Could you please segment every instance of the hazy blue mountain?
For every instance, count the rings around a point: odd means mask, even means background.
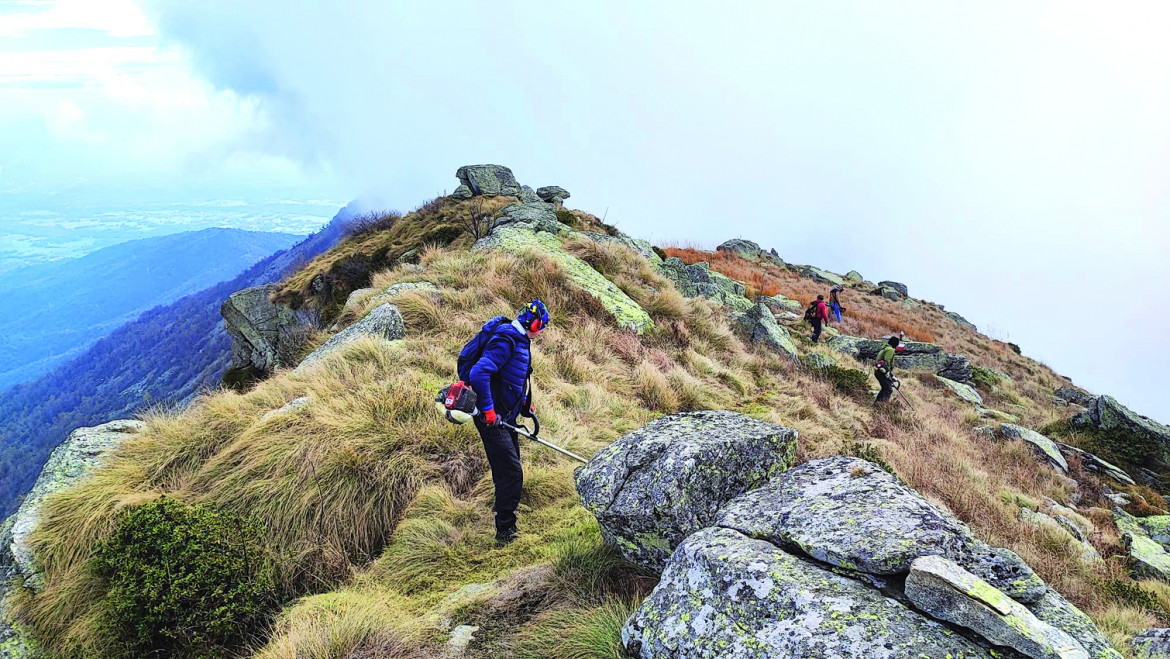
[[[0,518],[11,513],[35,480],[49,453],[74,429],[130,416],[148,406],[183,404],[204,388],[218,386],[230,359],[230,340],[219,313],[219,306],[233,291],[278,280],[337,243],[347,230],[354,213],[349,206],[338,213],[325,228],[287,250],[267,257],[232,279],[148,311],[94,343],[89,349],[43,376],[0,393]]]
[[[83,351],[99,339],[145,311],[233,277],[256,262],[305,238],[289,234],[213,228],[131,241],[100,249],[83,257],[28,267],[0,274],[0,287],[5,301],[0,307],[0,389],[35,377]]]

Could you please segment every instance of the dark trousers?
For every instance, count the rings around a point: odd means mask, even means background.
[[[492,477],[495,491],[495,522],[497,530],[509,529],[516,525],[516,510],[519,504],[523,482],[523,475],[519,451],[519,441],[516,432],[502,426],[487,426],[477,417],[475,423],[482,440],[492,473]]]
[[[881,389],[876,398],[874,403],[880,403],[889,401],[893,394],[893,386],[892,381],[883,369],[875,369],[874,373],[881,387]]]
[[[811,323],[813,329],[812,340],[815,343],[819,342],[819,338],[822,332],[822,319],[818,318],[814,318]]]

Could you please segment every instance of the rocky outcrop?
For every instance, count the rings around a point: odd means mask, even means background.
[[[1068,464],[1055,442],[1040,433],[1025,427],[1009,423],[999,425],[998,435],[1006,439],[1019,439],[1024,441],[1039,455],[1055,468],[1065,474],[1068,470]]]
[[[780,326],[767,306],[762,302],[742,314],[737,315],[736,321],[744,330],[752,342],[762,344],[775,351],[793,358],[797,357],[797,348],[787,328]]]
[[[968,384],[972,382],[974,372],[971,364],[969,360],[965,355],[945,353],[936,372],[938,376],[957,382]]]
[[[803,305],[798,301],[790,299],[782,295],[777,295],[773,296],[758,296],[757,301],[766,305],[775,314],[788,313],[800,314],[803,310]]]
[[[527,185],[522,185],[518,198],[522,204],[539,203],[544,201],[537,192]]]
[[[975,388],[970,385],[958,382],[936,375],[936,380],[954,393],[958,397],[966,402],[970,403],[978,408],[982,407],[983,401],[982,397]]]
[[[1070,386],[1063,386],[1053,391],[1056,397],[1071,403],[1087,408],[1091,406],[1096,399],[1096,397],[1081,390]]]
[[[920,556],[941,555],[953,560],[1019,600],[1029,602],[1043,595],[1045,586],[1024,561],[1008,550],[993,548],[975,537],[969,528],[872,463],[845,455],[810,461],[774,478],[766,485],[734,499],[724,507],[716,523],[754,538],[764,539],[784,549],[804,553],[824,563],[868,575],[889,578],[908,573],[911,563]]]
[[[362,319],[336,334],[302,360],[295,370],[299,372],[322,361],[326,356],[358,338],[367,337],[383,338],[391,341],[405,338],[405,326],[401,315],[397,307],[387,302],[373,309]]]
[[[627,435],[602,450],[575,473],[576,488],[586,508],[596,517],[606,541],[630,561],[660,571],[677,545],[689,534],[712,524],[720,508],[731,499],[755,487],[787,468],[795,455],[797,432],[730,411],[702,411],[665,416]]]
[[[746,311],[752,307],[752,303],[745,296],[746,288],[741,284],[711,269],[703,262],[687,265],[678,256],[665,259],[659,268],[660,272],[674,283],[681,293],[689,297],[705,297],[737,311]]]
[[[849,281],[856,283],[860,283],[865,281],[864,277],[856,270],[850,270],[843,278]]]
[[[1082,645],[1068,634],[1039,620],[1026,608],[983,580],[941,556],[927,556],[915,559],[905,585],[905,594],[917,608],[938,619],[948,621],[975,632],[995,645],[1010,647],[1029,657],[1061,659],[1090,659]]]
[[[497,226],[519,223],[528,224],[540,231],[557,234],[569,232],[569,228],[558,221],[556,214],[556,208],[553,204],[539,201],[532,203],[511,204],[501,209],[502,216],[497,221]]]
[[[927,370],[937,373],[946,360],[942,345],[924,342],[903,341],[895,358],[895,369],[918,370]],[[827,342],[830,348],[851,356],[861,361],[873,361],[881,349],[887,345],[887,339],[870,339],[842,334],[832,338]]]
[[[1132,639],[1131,645],[1136,656],[1142,659],[1170,659],[1170,628],[1149,628],[1138,634]]]
[[[747,260],[758,261],[765,252],[759,245],[751,241],[740,239],[731,239],[717,246],[716,250],[720,252],[725,252],[736,255]]]
[[[553,185],[555,186],[544,186],[536,190],[537,196],[543,201],[556,204],[561,204],[567,199],[571,197],[570,192],[562,187]]]
[[[1116,650],[1088,615],[1078,609],[1054,589],[1047,587],[1045,593],[1038,601],[1028,604],[1029,610],[1040,620],[1065,632],[1077,640],[1092,659],[1122,659],[1122,655]]]
[[[462,187],[466,187],[472,196],[519,196],[521,192],[521,187],[511,170],[507,167],[491,164],[462,166],[455,173]]]
[[[950,311],[945,311],[946,316],[961,326],[974,331],[978,330],[977,326],[966,319],[957,313]]]
[[[908,287],[904,284],[898,282],[886,280],[888,281],[880,281],[878,284],[879,287],[888,287],[898,292],[903,297],[909,297],[908,291]]]
[[[895,302],[903,300],[904,296],[897,290],[891,287],[885,286],[880,286],[870,291],[871,295],[879,296]]]
[[[845,281],[841,276],[831,272],[812,266],[805,266],[799,270],[799,274],[804,277],[809,278],[821,283],[837,286],[845,286]]]
[[[622,639],[631,655],[647,659],[667,657],[706,657],[728,659],[775,657],[821,657],[879,659],[910,657],[991,657],[989,650],[855,580],[837,574],[795,556],[766,541],[724,528],[708,528],[691,535],[676,550],[656,587],[622,629]]]
[[[291,309],[271,301],[270,297],[275,291],[278,285],[268,284],[244,289],[234,293],[221,305],[220,312],[225,322],[225,326],[232,338],[232,369],[253,369],[260,375],[271,373],[279,366],[292,365],[284,362],[291,356],[290,331],[299,325],[295,315]]]
[[[801,361],[804,366],[812,370],[823,370],[831,366],[836,366],[838,362],[836,359],[817,353],[809,353],[801,357]]]
[[[1170,468],[1170,428],[1136,413],[1122,405],[1111,396],[1104,395],[1094,399],[1085,410],[1072,418],[1071,423],[1075,427],[1099,433],[1103,443],[1115,445],[1119,448],[1118,453],[1141,456],[1139,461],[1164,468]]]
[[[614,235],[590,232],[580,234],[572,234],[583,236],[594,242],[601,244],[619,244],[633,251],[649,261],[652,265],[661,266],[662,258],[654,251],[654,247],[646,240],[633,238],[619,231]]]
[[[53,451],[33,486],[16,512],[7,519],[0,528],[0,565],[5,583],[18,576],[22,578],[24,585],[38,590],[41,586],[41,571],[28,540],[40,520],[41,506],[49,495],[77,484],[103,463],[106,456],[123,442],[146,429],[145,423],[134,420],[117,420],[93,427],[77,428]]]

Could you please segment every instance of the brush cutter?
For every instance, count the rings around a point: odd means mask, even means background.
[[[903,400],[912,410],[915,409],[908,399],[900,389],[900,382],[897,378],[893,378],[893,387],[895,390]]]
[[[585,458],[549,442],[538,437],[540,426],[538,418],[534,415],[532,415],[534,426],[532,430],[520,424],[514,425],[504,421],[500,421],[501,425],[518,433],[540,444],[583,463],[589,462]]]

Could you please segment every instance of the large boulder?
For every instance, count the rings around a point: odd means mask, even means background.
[[[870,291],[871,295],[879,296],[895,302],[903,300],[904,297],[898,290],[888,286],[880,286]]]
[[[556,204],[561,204],[572,195],[565,189],[559,186],[544,186],[536,190],[536,195],[543,201]]]
[[[687,264],[677,257],[671,257],[664,260],[659,269],[662,274],[672,281],[682,294],[689,297],[705,297],[713,300],[736,311],[746,311],[752,307],[752,302],[745,297],[746,289],[742,284],[710,269],[706,263]]]
[[[1072,425],[1098,433],[1102,442],[1115,449],[1116,454],[1134,456],[1134,462],[1139,462],[1146,466],[1154,466],[1170,470],[1170,428],[1128,409],[1111,396],[1103,395],[1093,400],[1085,410],[1072,418]]]
[[[961,376],[961,360],[967,359],[961,355],[951,355],[945,352],[940,344],[912,341],[903,341],[895,357],[895,369],[930,371],[937,374],[941,371],[951,370]],[[828,339],[829,347],[839,352],[852,356],[860,361],[872,361],[876,359],[877,353],[888,344],[886,339],[870,339],[842,334]]]
[[[737,316],[737,321],[747,334],[750,340],[755,343],[760,343],[773,350],[793,358],[797,357],[797,348],[787,328],[780,326],[767,306],[761,302],[746,312]]]
[[[733,254],[748,260],[756,261],[760,260],[761,256],[766,253],[757,243],[748,240],[740,239],[732,239],[723,243],[716,248],[717,251]]]
[[[665,416],[627,435],[595,454],[575,475],[576,488],[586,508],[596,517],[606,541],[634,563],[660,571],[678,544],[689,534],[712,524],[720,508],[731,499],[763,483],[792,464],[797,440],[796,431],[728,411],[700,411]]]
[[[537,203],[546,201],[539,196],[539,194],[528,185],[522,185],[518,198],[522,204]]]
[[[231,369],[253,369],[259,374],[269,374],[278,366],[290,366],[285,362],[290,356],[289,343],[291,332],[299,323],[293,311],[287,307],[272,302],[270,298],[277,288],[275,283],[247,288],[232,293],[221,306],[220,312],[225,322],[225,327],[232,338]]]
[[[300,371],[320,362],[329,354],[360,337],[375,337],[390,340],[398,340],[405,337],[405,328],[402,316],[395,304],[385,303],[373,309],[362,319],[336,334],[306,357],[297,367],[295,371]]]
[[[949,389],[961,399],[977,407],[981,407],[983,403],[982,397],[975,388],[968,384],[953,381],[947,378],[936,375],[935,379]]]
[[[803,310],[803,306],[799,301],[793,300],[779,294],[774,296],[759,296],[756,301],[763,303],[772,311],[777,314],[784,313],[790,313],[801,314]]]
[[[959,314],[951,311],[945,311],[946,316],[959,325],[976,332],[978,330],[977,326],[969,321]]]
[[[851,270],[844,275],[844,279],[854,283],[861,283],[865,281],[864,277],[856,270]]]
[[[812,266],[805,266],[798,271],[800,275],[818,282],[835,286],[845,286],[845,281],[840,275]]]
[[[768,541],[723,528],[708,528],[689,536],[673,554],[656,588],[643,602],[621,631],[627,651],[640,658],[684,657],[734,659],[781,657],[820,657],[882,659],[909,657],[993,657],[987,649],[867,586],[789,554]]]
[[[935,617],[974,631],[995,645],[1010,647],[1029,657],[1059,659],[1089,659],[1089,655],[1079,642],[1066,633],[1038,619],[1026,608],[983,580],[942,556],[925,556],[914,560],[905,584],[905,594],[917,608]]]
[[[900,293],[902,297],[909,297],[908,291],[908,287],[904,284],[898,282],[885,280],[887,281],[880,281],[878,284],[879,287],[886,287],[891,288]]]
[[[1121,542],[1130,554],[1130,569],[1135,578],[1152,578],[1170,582],[1170,554],[1163,545],[1151,538],[1146,530],[1137,519],[1120,509],[1114,509],[1114,521],[1121,534]]]
[[[965,355],[945,353],[938,368],[936,374],[947,379],[958,382],[967,384],[971,384],[974,374],[974,370],[969,360]]]
[[[1062,473],[1068,472],[1068,464],[1055,442],[1040,433],[1025,427],[1009,423],[1002,423],[998,429],[998,435],[1006,439],[1019,439],[1024,441],[1039,455]]]
[[[1081,611],[1051,587],[1048,587],[1040,599],[1027,605],[1029,610],[1040,620],[1065,632],[1077,640],[1093,659],[1122,659],[1122,655],[1117,651],[1088,615]]]
[[[49,495],[75,485],[90,475],[121,443],[143,431],[147,427],[143,422],[135,420],[117,420],[93,427],[77,428],[52,452],[37,479],[17,510],[0,527],[0,567],[3,571],[3,583],[18,575],[23,576],[25,586],[39,589],[42,584],[41,571],[28,540],[40,521],[42,504]]]
[[[782,474],[764,486],[737,497],[724,507],[716,523],[840,568],[888,578],[907,574],[913,561],[921,556],[936,555],[946,556],[1021,601],[1032,602],[1044,594],[1045,584],[1020,557],[1009,550],[991,547],[975,537],[965,524],[929,503],[921,495],[872,463],[846,455],[809,461]]]
[[[1056,389],[1054,393],[1056,397],[1065,401],[1087,408],[1091,406],[1096,399],[1096,397],[1079,389],[1069,386],[1063,386]]]
[[[1136,656],[1142,659],[1170,659],[1170,628],[1149,628],[1135,635],[1131,642],[1132,647]]]
[[[521,187],[510,169],[501,165],[486,164],[463,166],[457,170],[456,175],[462,186],[466,186],[473,195],[496,196],[519,196],[521,192]]]
[[[538,230],[556,234],[569,232],[570,228],[558,221],[556,214],[556,207],[552,204],[541,201],[530,203],[511,204],[501,209],[502,215],[497,222],[497,226],[516,223],[521,223],[530,225]]]

